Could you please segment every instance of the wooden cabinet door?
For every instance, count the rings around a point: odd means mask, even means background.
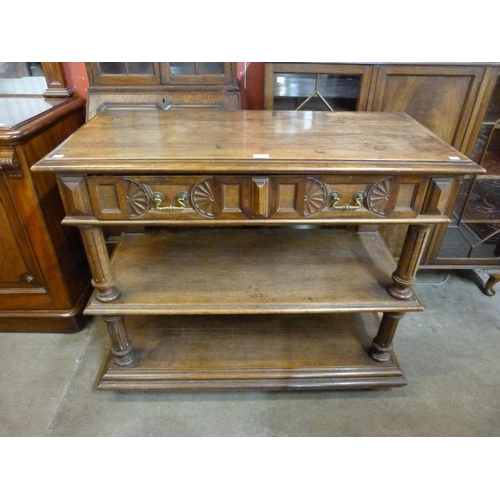
[[[2,300],[2,295],[6,293],[13,294],[30,291],[35,292],[37,288],[43,286],[40,273],[36,259],[25,230],[17,213],[17,209],[5,183],[4,173],[0,170],[0,304],[6,304],[6,299]]]
[[[480,84],[485,71],[485,66],[427,65],[382,65],[377,70],[377,77],[373,79],[375,86],[372,111],[403,112],[407,113],[432,131],[446,142],[462,152],[464,139],[467,131]]]

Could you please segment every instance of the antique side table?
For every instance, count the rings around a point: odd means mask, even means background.
[[[354,112],[339,113],[303,112],[125,109],[108,109],[97,115],[32,169],[56,174],[66,213],[63,223],[80,228],[93,276],[94,291],[85,314],[100,315],[107,325],[113,347],[99,377],[98,388],[119,390],[350,389],[403,386],[406,382],[391,345],[398,323],[405,313],[424,310],[411,287],[432,226],[449,222],[441,208],[464,176],[483,172],[480,167],[405,114]],[[397,264],[376,229],[379,223],[408,227]],[[127,230],[109,259],[103,228],[114,226]]]

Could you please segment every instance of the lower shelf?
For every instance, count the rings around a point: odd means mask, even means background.
[[[359,232],[347,229],[319,229],[300,230],[285,228],[242,229],[236,228],[202,228],[188,229],[177,229],[125,235],[115,251],[111,263],[120,295],[114,302],[101,302],[93,295],[85,311],[88,315],[117,315],[282,314],[422,311],[423,308],[415,294],[409,300],[399,300],[390,296],[386,289],[392,284],[391,274],[397,266],[378,232]]]
[[[367,353],[379,324],[378,313],[344,313],[346,314],[199,316],[128,316],[125,320],[129,336],[134,346],[134,363],[126,367],[117,366],[110,355],[105,363],[97,385],[98,389],[121,390],[237,390],[362,389],[395,387],[407,384],[394,352],[388,362],[379,363],[371,359]]]

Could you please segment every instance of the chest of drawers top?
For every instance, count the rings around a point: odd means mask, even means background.
[[[481,173],[482,169],[410,117],[402,113],[362,112],[331,113],[304,111],[221,111],[197,108],[168,111],[153,109],[128,110],[122,109],[107,109],[92,119],[50,154],[35,165],[33,170],[68,174],[72,173],[200,174],[292,174],[329,173],[333,174],[370,173],[404,174],[415,173],[426,175],[442,174],[459,175]]]

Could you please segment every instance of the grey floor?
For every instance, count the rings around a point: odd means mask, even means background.
[[[46,334],[0,333],[0,436],[184,436],[500,436],[500,291],[496,297],[484,296],[468,274],[458,272],[447,275],[442,271],[421,271],[415,288],[426,309],[424,313],[407,314],[401,322],[395,340],[395,349],[409,384],[405,387],[379,391],[175,393],[119,393],[95,390],[94,384],[102,362],[109,348],[107,333],[99,320],[92,320],[86,329],[76,334]]]

